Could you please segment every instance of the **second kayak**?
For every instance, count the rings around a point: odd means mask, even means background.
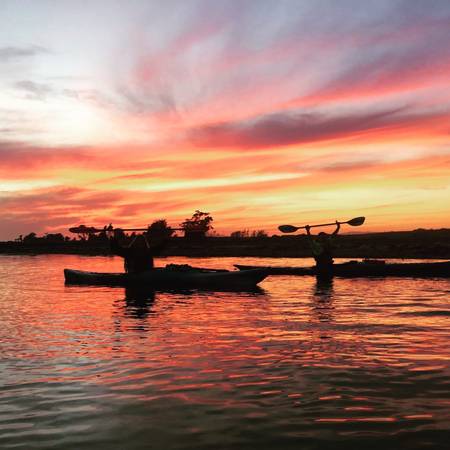
[[[433,262],[425,263],[399,263],[369,262],[360,262],[352,261],[347,263],[335,264],[333,266],[334,275],[340,277],[386,277],[390,276],[395,277],[437,277],[450,278],[450,261]],[[315,267],[278,267],[260,266],[234,265],[241,271],[260,269],[266,270],[271,275],[315,275]]]

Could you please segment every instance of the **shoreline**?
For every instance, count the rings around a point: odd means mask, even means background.
[[[404,232],[393,232],[339,235],[335,239],[335,246],[334,257],[339,258],[440,259],[450,259],[450,228],[439,230],[419,230]],[[260,257],[283,258],[299,258],[312,257],[307,236],[303,235],[246,238],[218,237],[208,237],[197,240],[192,240],[180,237],[171,238],[167,248],[159,256],[212,257]],[[48,242],[42,238],[32,242],[0,242],[0,254],[27,255],[50,254],[75,254],[91,256],[106,256],[111,255],[108,242],[99,240],[84,241]]]

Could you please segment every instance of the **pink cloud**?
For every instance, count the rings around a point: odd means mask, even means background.
[[[195,145],[201,147],[258,149],[280,147],[289,145],[325,141],[346,138],[346,139],[366,133],[371,133],[385,130],[414,129],[427,125],[429,121],[441,122],[448,119],[448,114],[444,112],[416,112],[409,108],[404,107],[383,110],[378,112],[373,112],[345,114],[338,116],[327,116],[323,114],[282,113],[264,116],[254,121],[248,121],[221,123],[192,129],[189,133],[189,137]]]

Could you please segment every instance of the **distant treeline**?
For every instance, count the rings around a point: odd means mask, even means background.
[[[402,232],[392,232],[346,235],[338,235],[335,240],[335,257],[354,258],[429,258],[450,259],[450,229],[432,230],[419,229],[414,231]],[[162,256],[186,256],[197,257],[222,256],[241,257],[245,256],[262,257],[311,257],[307,236],[303,235],[268,236],[263,233],[258,234],[244,233],[227,237],[203,236],[198,239],[182,237],[172,237]],[[0,242],[0,253],[26,254],[49,253],[58,253],[96,255],[110,255],[108,238],[103,235],[93,235],[87,239],[71,239],[59,234],[49,234],[41,238],[28,235],[14,242]]]

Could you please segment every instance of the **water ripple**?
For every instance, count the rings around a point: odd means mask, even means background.
[[[183,291],[157,292],[100,287],[65,287],[62,281],[62,267],[83,267],[87,270],[119,270],[119,259],[57,255],[38,257],[0,257],[1,316],[0,344],[0,447],[7,449],[162,449],[345,448],[445,448],[449,437],[450,421],[449,282],[445,280],[337,280],[325,286],[310,278],[269,277],[255,293]],[[234,258],[196,260],[197,266],[232,267]],[[298,261],[278,261],[279,264],[296,265]],[[185,264],[185,258],[166,260]],[[255,263],[253,259],[243,259],[242,263]]]

